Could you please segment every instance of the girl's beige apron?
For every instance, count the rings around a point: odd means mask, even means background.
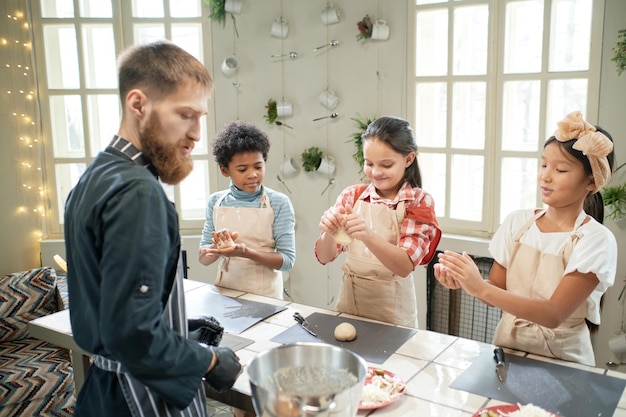
[[[519,350],[594,366],[595,362],[589,330],[585,321],[588,309],[588,302],[584,301],[558,328],[550,329],[504,312],[494,334],[493,344]],[[560,282],[574,247],[581,236],[578,230],[587,217],[583,210],[577,219],[573,231],[556,255],[544,252],[520,242],[522,236],[536,220],[544,214],[546,210],[542,210],[526,223],[516,234],[506,276],[507,291],[527,297],[542,299],[549,299]]]
[[[274,213],[269,203],[269,199],[263,190],[259,208],[247,208],[219,207],[226,194],[216,202],[213,212],[213,220],[216,231],[225,228],[240,233],[236,243],[243,243],[248,247],[259,251],[272,252],[276,249],[273,234]],[[238,257],[221,257],[218,266],[218,274],[215,285],[271,297],[283,299],[283,280],[281,272],[265,266],[246,258]]]
[[[405,326],[417,327],[417,306],[413,274],[403,277],[396,276],[378,260],[361,241],[355,240],[348,246],[346,261],[342,268],[344,272],[338,299],[336,307],[338,311]],[[396,210],[390,209],[386,205],[372,204],[357,199],[353,211],[361,213],[368,223],[370,228],[389,242],[396,245],[400,235],[400,227],[405,215],[404,202],[398,203]]]

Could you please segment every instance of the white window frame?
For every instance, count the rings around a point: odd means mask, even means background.
[[[84,18],[79,16],[79,0],[73,0],[74,8],[74,17],[54,18],[42,18],[40,0],[32,0],[31,11],[35,44],[33,48],[37,65],[39,95],[41,110],[43,153],[45,172],[44,179],[45,185],[44,192],[47,214],[47,237],[53,239],[63,237],[63,224],[60,220],[63,202],[58,201],[64,197],[57,195],[57,179],[56,168],[58,164],[81,163],[87,165],[93,160],[88,119],[88,96],[95,94],[112,94],[118,97],[117,87],[109,89],[87,88],[84,71],[82,24],[110,23],[113,27],[116,55],[127,47],[135,44],[133,24],[145,21],[164,25],[166,38],[171,39],[171,28],[173,24],[190,22],[201,25],[202,30],[200,42],[205,66],[212,69],[212,44],[209,9],[202,0],[199,0],[201,16],[187,18],[169,17],[169,0],[153,0],[163,2],[164,18],[132,18],[132,0],[103,0],[112,2],[112,18]],[[61,24],[73,25],[76,31],[80,76],[80,87],[76,89],[50,89],[47,84],[47,67],[45,57],[43,31],[44,25]],[[79,95],[82,104],[83,124],[84,155],[80,157],[54,157],[51,119],[50,98],[56,95]],[[214,102],[211,98],[208,104],[209,116],[203,118],[202,143],[207,152],[200,154],[196,151],[191,156],[197,161],[206,161],[209,172],[207,198],[211,190],[217,189],[217,169],[211,153],[208,138],[213,137],[215,130],[215,119],[210,116],[215,114]],[[185,219],[182,215],[180,185],[173,187],[164,186],[173,199],[179,213],[181,235],[196,234],[204,225],[204,210],[193,219]]]
[[[547,127],[548,109],[546,109],[547,83],[552,79],[584,78],[588,79],[587,92],[587,108],[582,110],[586,119],[593,123],[598,117],[601,62],[601,48],[604,7],[604,0],[592,2],[591,44],[589,60],[589,71],[548,72],[550,21],[552,0],[544,0],[544,31],[542,61],[542,69],[540,73],[526,74],[503,74],[505,5],[516,0],[444,0],[426,5],[420,5],[414,0],[408,3],[407,58],[407,118],[414,126],[416,122],[416,85],[421,80],[444,82],[448,84],[447,121],[447,139],[445,148],[431,148],[421,145],[418,137],[418,147],[421,154],[433,153],[444,154],[446,158],[446,208],[444,216],[438,215],[438,219],[443,230],[452,235],[457,235],[490,238],[508,213],[500,213],[501,186],[500,175],[503,157],[511,156],[541,159],[542,144],[548,137],[545,132],[552,131]],[[453,8],[489,3],[489,51],[487,75],[487,93],[485,137],[485,149],[454,151],[450,146],[452,109],[451,90],[453,82],[466,79],[476,79],[484,76],[452,76],[451,52],[449,54],[447,75],[435,77],[416,77],[416,15],[419,10],[448,8],[448,51],[452,51],[453,33]],[[500,144],[500,133],[502,129],[501,112],[503,97],[502,91],[504,82],[508,80],[520,80],[531,78],[541,83],[541,95],[539,123],[540,146],[534,152],[502,151]],[[450,218],[450,185],[452,180],[450,163],[451,157],[456,154],[471,155],[483,155],[485,159],[483,185],[483,209],[482,222],[473,222]],[[536,207],[543,206],[538,192],[536,198]],[[422,169],[422,177],[427,178],[429,174]]]

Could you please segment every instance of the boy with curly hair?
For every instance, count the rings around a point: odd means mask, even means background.
[[[215,285],[282,299],[283,295],[282,271],[291,271],[295,261],[295,216],[293,206],[286,195],[263,185],[270,143],[267,135],[251,123],[232,120],[216,136],[212,144],[213,154],[222,174],[232,179],[229,188],[212,194],[208,200],[205,222],[200,243],[199,256],[200,263],[207,266],[220,259]]]

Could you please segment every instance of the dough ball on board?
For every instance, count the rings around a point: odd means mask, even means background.
[[[352,341],[356,339],[357,335],[356,328],[352,324],[347,322],[344,322],[335,327],[334,336],[338,341]]]

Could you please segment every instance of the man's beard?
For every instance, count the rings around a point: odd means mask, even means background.
[[[176,185],[189,175],[193,168],[193,160],[189,154],[183,154],[180,150],[185,141],[193,142],[191,140],[183,138],[173,143],[169,143],[164,140],[161,135],[162,131],[160,119],[156,113],[152,113],[144,129],[140,134],[140,141],[142,148],[142,152],[150,162],[163,182],[172,185]],[[190,147],[193,147],[193,143],[190,143]]]

